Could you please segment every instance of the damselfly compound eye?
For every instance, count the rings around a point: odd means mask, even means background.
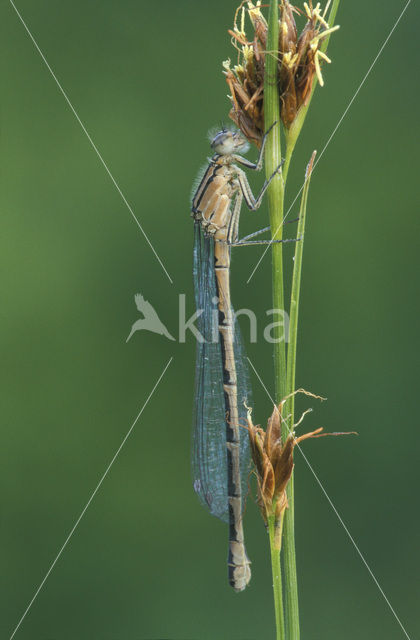
[[[212,149],[217,153],[223,155],[229,155],[235,151],[235,143],[234,136],[231,131],[224,130],[219,132],[214,138],[211,143]]]
[[[249,144],[239,130],[233,131],[224,129],[216,134],[216,136],[212,139],[211,144],[212,149],[217,153],[221,155],[229,155],[233,153],[246,153],[249,148]]]
[[[242,135],[242,133],[238,130],[234,135],[235,151],[239,153],[246,153],[249,149],[250,145],[246,138]]]

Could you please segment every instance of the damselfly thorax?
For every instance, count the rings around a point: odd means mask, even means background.
[[[245,173],[238,165],[242,166],[248,169],[259,171],[262,167],[264,150],[267,133],[264,137],[257,162],[253,163],[237,153],[246,151],[249,145],[238,131],[223,130],[216,135],[212,142],[212,147],[216,152],[210,160],[209,165],[194,195],[192,203],[192,215],[196,221],[199,221],[206,233],[214,235],[216,240],[225,241],[232,245],[245,243],[238,240],[239,219],[243,199],[250,210],[256,210],[260,206],[265,192],[270,182],[280,169],[281,164],[269,179],[265,182],[259,195],[255,199]]]
[[[216,155],[212,159],[194,198],[192,211],[195,219],[200,221],[206,233],[223,235],[225,240],[236,241],[237,230],[230,210],[232,199],[239,191],[240,187],[235,170],[231,163],[232,157]],[[226,232],[221,234],[221,229]]]

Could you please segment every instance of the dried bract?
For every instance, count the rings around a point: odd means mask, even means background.
[[[263,99],[265,55],[267,28],[267,23],[260,9],[260,1],[255,7],[252,2],[248,2],[246,11],[243,2],[236,11],[233,30],[229,30],[233,46],[238,50],[238,63],[232,67],[230,59],[223,63],[225,76],[230,89],[230,97],[232,104],[232,108],[229,115],[248,139],[259,147],[264,133],[264,122]],[[251,20],[254,33],[252,41],[248,42],[245,31],[245,17],[246,13]],[[238,27],[238,17],[240,13],[242,21]]]
[[[294,429],[301,423],[307,412],[304,413],[298,423],[294,425],[282,443],[281,431],[287,428],[287,419],[282,415],[287,397],[279,405],[274,407],[273,413],[268,419],[266,432],[258,425],[253,424],[250,409],[247,418],[251,452],[256,472],[258,492],[257,499],[265,524],[272,515],[278,521],[288,505],[286,489],[294,468],[293,453],[294,447],[302,441],[307,439],[333,435],[346,435],[342,433],[320,433],[324,430],[320,428],[296,438]],[[316,398],[320,398],[303,390],[299,390],[294,393],[302,392]]]

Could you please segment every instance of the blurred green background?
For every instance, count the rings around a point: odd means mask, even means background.
[[[14,638],[23,640],[254,639],[274,637],[271,579],[266,535],[256,507],[249,499],[245,524],[254,580],[244,594],[234,595],[226,581],[226,527],[201,509],[191,487],[189,458],[195,346],[191,335],[185,345],[145,331],[124,342],[138,315],[133,296],[141,292],[175,336],[178,328],[178,292],[187,294],[187,313],[193,313],[191,262],[192,226],[189,215],[189,192],[195,174],[210,153],[205,131],[227,116],[228,100],[220,62],[233,54],[228,37],[236,1],[20,1],[16,5],[171,276],[171,285],[19,20],[10,2],[1,2],[1,278],[2,560],[1,637],[8,639],[171,356],[171,364]],[[418,509],[419,228],[415,194],[418,181],[418,15],[412,2],[324,154],[312,180],[305,250],[297,384],[329,398],[322,405],[300,400],[297,408],[315,407],[302,429],[357,430],[360,437],[308,441],[303,446],[308,458],[411,638],[418,637],[419,568]],[[303,640],[397,639],[405,636],[301,456],[296,454],[296,526]],[[289,204],[298,190],[311,150],[321,151],[406,3],[343,1],[329,51],[334,63],[325,70],[326,87],[317,91],[295,155],[289,185]],[[260,338],[270,305],[270,259],[267,255],[249,284],[245,283],[262,251],[257,246],[234,254],[234,306],[255,309],[261,321],[258,344],[248,345],[248,353],[271,392],[273,384],[271,347]],[[271,403],[254,377],[254,416],[265,423]],[[263,206],[258,214],[241,216],[243,233],[265,226],[268,212]],[[286,265],[290,270],[292,249],[285,248]]]

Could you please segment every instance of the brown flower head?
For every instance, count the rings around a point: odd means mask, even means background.
[[[315,75],[322,87],[324,83],[321,68],[321,62],[331,62],[321,48],[323,40],[339,27],[330,28],[325,18],[331,0],[329,0],[323,12],[319,2],[314,8],[311,0],[303,5],[303,10],[296,8],[286,0],[282,0],[279,24],[279,36],[278,51],[266,51],[268,24],[262,12],[261,0],[254,5],[253,2],[242,2],[235,14],[233,29],[228,31],[232,37],[232,43],[238,52],[238,63],[232,67],[229,59],[223,63],[224,71],[229,88],[232,105],[230,116],[250,142],[260,146],[264,130],[264,79],[265,59],[266,55],[274,55],[278,61],[278,86],[281,105],[281,116],[284,126],[289,128],[302,105],[306,105],[310,97]],[[293,14],[303,15],[308,19],[299,36]],[[245,30],[245,18],[247,14],[251,22],[253,31],[252,39],[248,40]]]
[[[229,115],[248,139],[259,147],[264,133],[263,92],[267,23],[260,10],[258,1],[256,8],[250,1],[246,11],[243,1],[235,13],[233,30],[229,30],[233,46],[238,50],[238,61],[232,70],[230,59],[223,63],[224,71],[231,93],[230,98],[233,105]],[[245,31],[245,20],[246,12],[251,20],[254,33],[252,41],[248,42]],[[238,27],[238,19],[241,15],[240,27]]]
[[[307,104],[311,94],[315,74],[321,86],[325,85],[320,67],[323,60],[328,63],[332,62],[321,49],[322,41],[339,27],[330,28],[324,17],[331,2],[328,2],[322,14],[319,2],[314,9],[311,1],[303,4],[307,21],[297,41],[293,41],[297,34],[291,6],[286,0],[282,6],[282,19],[280,25],[280,31],[286,32],[289,41],[289,45],[284,38],[284,44],[280,43],[281,62],[279,66],[280,84],[280,97],[282,104],[282,119],[286,127],[289,127],[295,118],[301,106]]]
[[[294,467],[293,456],[294,447],[302,441],[309,438],[315,438],[332,435],[344,435],[344,433],[320,433],[324,430],[320,428],[296,438],[294,430],[302,421],[308,410],[304,413],[298,423],[294,425],[282,443],[281,433],[288,421],[283,415],[284,406],[288,396],[279,405],[274,407],[273,412],[268,420],[266,432],[258,425],[253,424],[250,409],[247,418],[252,457],[255,466],[258,490],[257,499],[265,524],[272,515],[278,521],[288,505],[286,489]],[[323,399],[299,388],[293,395],[299,392],[323,400]]]

